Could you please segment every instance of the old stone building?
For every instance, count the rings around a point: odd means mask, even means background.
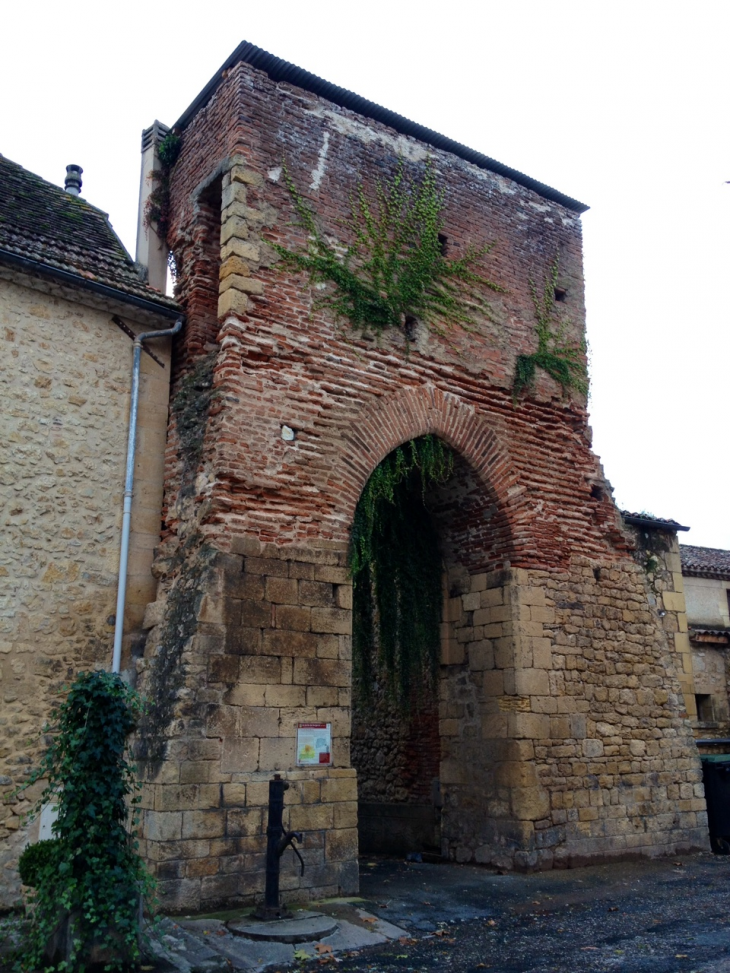
[[[156,870],[163,905],[185,912],[253,899],[262,888],[266,798],[272,772],[287,776],[287,825],[305,833],[306,874],[286,871],[283,887],[318,896],[357,889],[358,796],[390,821],[409,816],[392,805],[414,805],[440,852],[452,859],[523,868],[562,867],[596,859],[673,853],[708,845],[700,767],[682,692],[686,633],[680,629],[680,557],[672,548],[660,586],[637,558],[591,445],[584,393],[561,387],[544,363],[583,362],[584,317],[580,214],[584,206],[538,182],[244,43],[179,119],[164,147],[169,233],[187,325],[175,348],[173,407],[167,446],[162,541],[154,567],[161,587],[146,616],[148,639],[136,672],[154,707],[139,735],[146,779],[143,851]],[[378,790],[379,761],[371,756],[395,737],[369,734],[361,712],[351,760],[352,709],[350,531],[358,499],[374,470],[396,447],[427,434],[440,438],[456,455],[452,475],[424,498],[443,551],[444,598],[437,697],[417,738],[428,743],[387,768],[398,786]],[[321,239],[347,262],[359,199],[379,201],[377,186],[420,185],[432,173],[442,206],[441,246],[452,260],[472,255],[477,276],[499,286],[472,294],[468,326],[407,317],[378,336],[322,305],[333,288],[285,259]],[[331,744],[319,765],[301,766],[296,740],[301,723],[331,726]],[[535,382],[515,395],[515,371],[530,360]]]
[[[113,231],[105,214],[79,197],[79,167],[70,167],[68,193],[0,156],[0,305],[2,424],[0,460],[0,796],[0,907],[18,898],[17,857],[24,843],[37,835],[38,822],[26,829],[21,821],[38,789],[19,799],[6,796],[21,783],[38,756],[42,729],[62,686],[80,669],[110,666],[115,621],[133,334],[167,329],[180,314],[176,304],[145,283]],[[153,341],[154,357],[143,355],[136,488],[132,514],[126,629],[139,629],[147,602],[155,598],[155,581],[150,572],[154,546],[158,543],[169,382],[169,339]]]
[[[693,692],[696,711],[696,735],[702,739],[723,741],[701,749],[713,752],[730,752],[727,741],[730,736],[730,707],[728,697],[728,648],[730,644],[730,551],[682,544],[680,549],[690,644],[692,649],[693,679]]]

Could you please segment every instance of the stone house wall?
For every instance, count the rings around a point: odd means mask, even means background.
[[[629,854],[653,855],[706,845],[699,766],[681,697],[679,644],[651,599],[591,445],[585,403],[539,372],[534,391],[513,402],[512,381],[516,357],[536,348],[530,280],[539,287],[558,256],[565,338],[581,342],[584,322],[580,224],[576,213],[528,188],[280,81],[242,62],[232,67],[182,130],[182,151],[171,178],[172,245],[188,322],[176,364],[173,415],[167,447],[163,542],[156,563],[161,597],[149,611],[150,637],[138,669],[159,715],[139,738],[146,769],[145,848],[159,875],[164,906],[188,910],[254,899],[261,887],[266,782],[276,770],[294,781],[288,814],[307,831],[304,854],[313,868],[288,880],[302,898],[357,889],[356,778],[349,761],[351,690],[349,581],[345,564],[350,524],[359,495],[376,465],[400,443],[430,432],[455,450],[458,473],[432,501],[448,574],[439,705],[442,850],[451,858],[522,867],[548,867]],[[443,189],[446,243],[455,256],[471,245],[494,244],[481,270],[503,288],[473,331],[436,333],[419,324],[411,346],[395,328],[374,341],[316,306],[317,293],[304,278],[281,268],[273,243],[294,247],[304,242],[282,174],[283,165],[332,233],[339,233],[360,180],[369,191],[403,164],[407,176],[419,174],[429,156]],[[335,767],[304,772],[293,765],[295,724],[325,718],[333,723]],[[195,423],[181,422],[174,402],[200,394]]]
[[[61,690],[80,670],[110,665],[114,628],[124,472],[127,443],[132,353],[132,340],[110,321],[112,310],[86,304],[71,288],[50,290],[38,281],[15,275],[0,279],[0,335],[4,354],[0,358],[0,386],[4,408],[4,431],[0,443],[0,700],[0,793],[6,795],[22,782],[39,755],[42,729]],[[155,597],[156,583],[150,571],[154,547],[158,542],[170,369],[169,339],[153,343],[164,368],[143,354],[137,463],[130,546],[126,632],[139,631],[146,604]],[[0,806],[0,905],[9,905],[18,898],[17,857],[24,844],[37,835],[37,823],[24,829],[22,817],[41,788],[37,787],[19,799],[7,799]],[[123,309],[115,308],[131,328],[150,330],[149,319],[142,326]]]

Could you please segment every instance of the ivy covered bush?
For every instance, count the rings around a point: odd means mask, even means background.
[[[433,687],[439,661],[442,606],[442,559],[438,535],[424,501],[429,485],[445,482],[453,473],[453,453],[438,437],[427,435],[408,442],[394,450],[376,467],[358,502],[352,526],[349,563],[354,589],[353,616],[353,655],[355,683],[360,694],[367,697],[376,674],[384,674],[389,691],[405,711],[422,688]]]
[[[142,708],[139,697],[114,673],[96,672],[79,674],[57,714],[50,745],[28,783],[44,778],[47,782],[35,810],[46,804],[58,805],[58,817],[53,827],[54,839],[27,848],[21,863],[23,881],[32,887],[30,936],[21,964],[23,970],[83,970],[91,958],[102,956],[107,969],[135,966],[140,958],[139,937],[140,901],[151,892],[151,882],[127,826],[135,826],[138,785],[127,757],[127,738],[134,729]],[[58,926],[68,925],[63,948],[49,950],[49,943],[58,942]]]

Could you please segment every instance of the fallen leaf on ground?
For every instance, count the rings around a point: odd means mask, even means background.
[[[314,948],[317,952],[321,954],[328,953],[333,953],[333,946],[322,943],[317,943]]]
[[[610,907],[608,908],[608,912],[617,912],[619,911],[619,907],[617,907],[613,906],[615,907]]]
[[[680,861],[675,861],[673,864],[676,866],[683,867],[683,863]]]
[[[675,958],[688,958],[688,954],[681,954],[677,953],[679,954],[675,954]]]
[[[497,923],[496,922],[494,919],[490,919],[485,923],[489,926],[496,926]]]
[[[304,950],[295,950],[294,955],[294,959],[299,961],[303,960],[307,960],[311,958],[309,954]]]
[[[581,947],[583,951],[598,951],[598,947],[592,946]]]
[[[376,922],[377,920],[376,918],[372,917],[363,917],[363,922],[372,924]]]

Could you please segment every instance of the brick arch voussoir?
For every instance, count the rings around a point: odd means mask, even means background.
[[[483,485],[485,492],[502,512],[508,524],[515,524],[522,520],[523,493],[518,484],[508,452],[492,427],[474,408],[457,397],[436,387],[407,388],[393,396],[386,396],[358,416],[357,423],[342,434],[343,448],[338,462],[340,503],[340,515],[350,524],[359,498],[374,468],[391,452],[403,443],[426,434],[437,435],[456,451],[467,462]]]

